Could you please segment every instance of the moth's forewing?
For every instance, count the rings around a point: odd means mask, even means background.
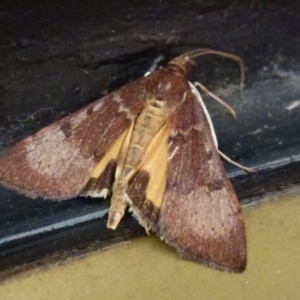
[[[183,105],[174,112],[171,117],[171,131],[169,141],[169,156],[165,197],[161,210],[158,226],[158,234],[177,250],[183,257],[201,262],[218,269],[233,271],[243,271],[246,266],[246,241],[245,228],[238,199],[225,171],[214,142],[202,109],[193,93],[189,92]]]
[[[144,85],[146,78],[142,78],[114,92],[61,120],[41,130],[35,134],[23,140],[0,157],[0,182],[5,186],[16,190],[34,198],[38,196],[46,198],[63,200],[77,196],[86,185],[93,172],[120,137],[129,127],[143,107],[143,102],[145,98],[145,92]],[[115,167],[114,162],[116,154],[111,155],[111,160],[104,162],[110,165],[104,167],[106,174],[101,182],[101,186],[105,188],[106,183],[111,184],[111,174]]]

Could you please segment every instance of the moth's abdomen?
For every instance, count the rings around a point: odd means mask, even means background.
[[[140,114],[137,119],[134,126],[125,164],[122,174],[125,178],[132,170],[137,169],[139,164],[143,161],[147,149],[154,138],[165,123],[169,115],[169,109],[166,108],[165,102],[153,99],[146,102],[147,103],[144,109]]]
[[[112,228],[116,228],[126,209],[127,203],[131,203],[131,200],[127,193],[127,191],[130,181],[140,170],[143,163],[151,153],[149,150],[154,139],[165,124],[170,114],[170,107],[166,105],[166,102],[154,99],[146,100],[145,106],[135,121],[133,129],[131,133],[129,144],[124,143],[119,160],[116,177],[112,190],[113,192],[109,214],[108,223],[108,227]]]

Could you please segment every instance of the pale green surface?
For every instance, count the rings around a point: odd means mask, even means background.
[[[51,266],[45,270],[36,270],[25,273],[1,284],[0,289],[0,299],[6,300],[19,299],[42,300],[46,299],[63,300],[82,299],[86,300],[119,299],[229,299],[233,300],[238,299],[248,300],[263,299],[300,299],[300,191],[293,190],[287,195],[275,196],[259,205],[242,209],[246,220],[248,243],[248,268],[243,274],[231,274],[213,270],[197,264],[179,259],[174,251],[156,237],[144,238],[101,252],[90,254],[83,258],[73,260],[57,266]]]

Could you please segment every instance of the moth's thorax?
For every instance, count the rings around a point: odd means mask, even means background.
[[[150,99],[156,100],[158,102],[152,105],[159,107],[159,102],[165,103],[161,105],[169,109],[169,107],[174,108],[182,103],[182,99],[185,98],[185,94],[190,90],[190,88],[187,77],[185,73],[179,66],[175,65],[168,65],[165,67],[161,68],[156,72],[148,76],[149,80],[145,83],[145,93],[147,96],[147,104],[149,104]]]

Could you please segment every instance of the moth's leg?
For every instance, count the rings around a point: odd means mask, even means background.
[[[239,168],[244,170],[248,172],[255,172],[255,169],[247,167],[236,162],[231,159],[219,150],[218,151],[219,155],[225,160],[230,163],[238,167]]]
[[[216,100],[218,102],[229,110],[232,115],[233,115],[234,119],[236,119],[236,114],[233,108],[220,98],[211,92],[203,85],[199,82],[195,82],[194,85],[194,86],[198,87],[205,93],[209,96]]]
[[[199,86],[200,88],[205,87],[199,83],[196,82],[195,85],[194,85],[190,83],[190,86],[193,92],[204,111],[207,121],[209,125],[214,142],[217,149],[220,155],[223,159],[236,166],[248,172],[252,172],[256,170],[242,165],[235,162],[228,157],[218,149],[218,143],[215,131],[213,125],[212,121],[205,105],[200,94],[196,88],[195,87],[195,86]],[[231,109],[233,114],[235,117],[235,113],[233,109],[223,101],[213,94],[209,96],[211,96],[219,102],[225,106],[231,111]]]
[[[193,84],[189,82],[191,89],[197,100],[201,106],[202,108],[208,123],[209,127],[210,128],[212,137],[213,137],[214,143],[217,149],[218,149],[218,143],[216,135],[213,124],[207,109],[205,105],[199,92]]]

